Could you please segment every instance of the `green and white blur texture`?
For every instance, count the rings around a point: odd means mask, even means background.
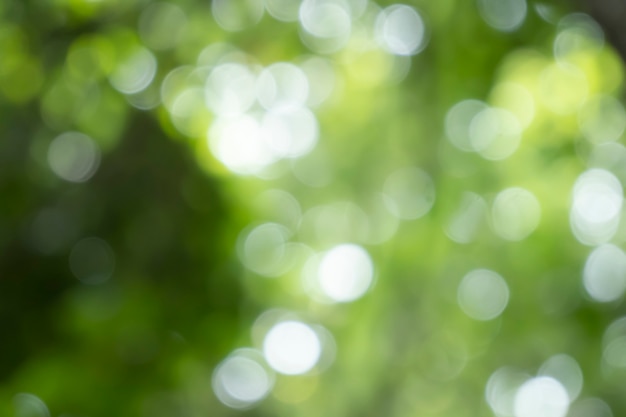
[[[66,325],[75,338],[93,338],[86,350],[108,345],[106,334],[129,332],[116,346],[119,361],[162,367],[164,384],[145,382],[122,410],[130,416],[383,416],[612,417],[626,414],[626,318],[623,305],[626,271],[623,183],[626,179],[624,72],[620,58],[607,44],[601,27],[590,16],[548,3],[511,0],[370,1],[366,0],[242,0],[184,1],[60,0],[42,8],[50,26],[92,21],[97,29],[73,38],[57,68],[46,68],[41,53],[29,47],[30,28],[4,20],[0,29],[0,92],[7,103],[36,106],[43,127],[30,148],[40,182],[71,182],[87,187],[125,136],[126,122],[135,111],[149,113],[169,139],[186,145],[206,175],[217,179],[233,212],[234,237],[221,250],[233,263],[242,306],[236,319],[213,316],[200,303],[190,317],[195,332],[224,332],[224,343],[219,346],[174,328],[146,331],[145,324],[125,327],[120,323],[155,319],[143,310],[158,309],[159,299],[149,300],[141,291],[121,297],[111,289],[124,262],[115,246],[98,235],[73,236],[65,260],[78,285],[88,289],[67,301]],[[97,396],[99,376],[78,375],[62,389],[55,386],[70,358],[51,355],[19,369],[0,389],[0,412],[19,417],[87,417],[100,415],[72,396]],[[56,212],[43,212],[33,220],[36,246],[43,252],[57,250],[50,233]],[[191,207],[201,200],[202,188],[182,188],[180,192]],[[165,333],[184,346],[173,353],[165,348]],[[214,235],[196,236],[212,248]],[[81,377],[95,393],[81,392]],[[140,307],[121,307],[135,299]]]

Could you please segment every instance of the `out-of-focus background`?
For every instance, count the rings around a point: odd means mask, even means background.
[[[626,180],[624,69],[621,57],[624,3],[607,0],[587,3],[514,0],[408,0],[404,3],[362,0],[29,0],[0,1],[0,415],[11,417],[381,416],[614,417],[626,415],[626,320],[624,304],[626,266],[623,185]]]

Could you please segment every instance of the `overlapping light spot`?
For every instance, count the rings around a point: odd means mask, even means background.
[[[610,96],[596,96],[586,101],[579,111],[578,118],[581,131],[590,142],[594,144],[598,144],[617,141],[622,135],[626,127],[626,112],[622,104],[616,99]]]
[[[522,129],[518,120],[512,113],[506,110],[495,108],[486,108],[474,116],[469,127],[469,139],[471,148],[485,158],[491,160],[501,160],[507,158],[515,152],[520,144]]]
[[[301,26],[301,37],[304,43],[315,52],[322,53],[330,53],[335,52],[343,48],[349,40],[352,28],[352,24],[351,11],[347,3],[337,0],[304,0],[301,5],[299,11],[299,19]]]
[[[291,268],[293,264],[295,247],[288,240],[291,234],[288,228],[280,224],[274,223],[265,223],[251,229],[247,229],[242,232],[238,241],[238,252],[240,259],[246,268],[260,275],[270,277],[275,277],[284,273]]]
[[[96,171],[100,162],[100,150],[95,142],[87,135],[77,132],[66,132],[56,137],[51,143],[48,149],[47,158],[50,167],[55,174],[66,181],[75,182],[84,182],[90,179]]]
[[[264,4],[263,0],[241,0],[237,1],[227,0],[212,0],[211,5],[212,15],[220,27],[228,31],[240,31],[256,24],[261,20],[264,10]]]
[[[157,61],[152,52],[145,48],[141,47],[137,47],[121,62],[117,66],[109,78],[111,85],[117,90],[125,94],[134,94],[140,92],[150,85],[156,74],[157,68]]]
[[[586,262],[583,273],[583,281],[585,289],[590,296],[595,300],[601,302],[609,302],[614,301],[622,297],[626,288],[626,254],[619,248],[611,244],[604,244],[593,250],[589,256]]]
[[[213,122],[209,130],[209,146],[213,154],[218,159],[230,170],[239,174],[258,174],[275,162],[278,158],[271,146],[264,139],[264,133],[258,120],[252,116],[245,114],[236,117],[220,118]]]
[[[528,375],[509,367],[504,367],[495,371],[488,380],[485,390],[485,397],[489,406],[497,417],[508,417],[513,416],[515,398],[518,388],[528,379]]]
[[[598,398],[585,398],[587,399],[580,400],[574,403],[569,410],[568,417],[614,417],[611,409],[606,402]]]
[[[309,85],[307,77],[301,69],[293,64],[283,62],[279,62],[266,67],[260,74],[257,80],[257,94],[260,104],[265,108],[269,110],[284,111],[302,107],[305,103],[309,94]]]
[[[332,64],[329,60],[319,57],[310,57],[303,62],[300,67],[308,79],[309,89],[307,100],[307,104],[312,107],[317,107],[324,103],[332,94],[337,81],[335,73]]]
[[[343,244],[334,247],[325,253],[322,257],[318,267],[317,276],[320,287],[324,294],[333,301],[338,302],[349,302],[357,299],[364,295],[372,283],[374,270],[372,261],[367,251],[358,245],[350,244]]]
[[[483,225],[486,219],[487,209],[487,205],[485,201],[480,195],[470,192],[465,192],[462,196],[461,201],[458,208],[450,220],[445,227],[445,233],[449,238],[458,243],[466,244],[473,241]]]
[[[319,337],[315,331],[308,325],[302,322],[294,320],[280,322],[274,325],[267,333],[263,342],[263,354],[269,365],[277,372],[288,375],[295,375],[307,373],[313,369],[320,358],[322,351],[322,345]]]
[[[407,56],[416,54],[420,52],[426,47],[427,41],[426,30],[424,22],[419,13],[411,6],[396,4],[383,9],[378,16],[376,23],[376,36],[379,43],[389,52],[396,55]]]
[[[607,242],[613,237],[617,230],[619,224],[623,202],[623,190],[620,181],[609,171],[602,169],[590,169],[579,176],[573,188],[573,200],[570,212],[570,223],[573,233],[580,242],[587,245],[596,245]]]
[[[567,391],[570,403],[572,402],[580,395],[583,385],[583,380],[584,380],[582,371],[576,360],[570,356],[565,354],[558,354],[551,357],[543,363],[538,372],[538,375],[551,377],[559,381]]]
[[[536,229],[539,223],[541,215],[541,208],[538,200],[530,191],[517,187],[513,187],[501,191],[496,197],[492,209],[492,219],[495,232],[504,239],[512,241],[519,241],[524,239]]]
[[[497,318],[503,312],[507,305],[509,300],[509,288],[504,279],[498,274],[492,271],[485,269],[478,269],[470,272],[464,276],[458,288],[457,294],[457,298],[459,305],[465,314],[476,320],[485,321],[491,320]]]
[[[317,120],[314,114],[308,108],[294,108],[280,111],[270,111],[266,112],[261,121],[262,139],[274,155],[275,159],[286,158],[295,158],[305,155],[311,151],[317,143],[319,135],[319,129]]]
[[[383,187],[384,201],[389,211],[398,218],[406,220],[411,220],[419,218],[428,213],[434,204],[435,200],[435,187],[430,175],[421,169],[416,167],[405,167],[397,170],[390,175],[386,180]]]
[[[293,22],[298,20],[301,0],[265,0],[265,7],[269,14],[276,19],[282,21],[289,22]]]
[[[468,152],[474,151],[474,147],[471,140],[470,133],[470,126],[475,116],[488,108],[487,104],[479,100],[469,99],[457,103],[448,110],[445,119],[445,128],[446,136],[451,143],[460,150]]]
[[[622,317],[610,324],[603,336],[603,360],[609,365],[615,368],[622,369],[626,369],[626,317]]]
[[[224,63],[214,68],[211,72],[206,82],[205,93],[207,107],[216,114],[222,116],[232,116],[241,114],[245,112],[252,106],[256,99],[255,92],[256,77],[245,65],[237,63]]]
[[[214,392],[219,400],[224,404],[232,408],[239,409],[249,408],[260,401],[268,395],[274,384],[274,375],[265,365],[261,353],[253,349],[237,349],[219,364],[213,372],[212,385]]]
[[[149,5],[141,14],[138,25],[138,33],[145,45],[154,50],[166,50],[175,47],[179,42],[183,33],[187,20],[186,16],[183,10],[176,5],[166,2],[156,2]]]
[[[508,32],[518,29],[523,23],[526,17],[527,11],[527,7],[526,0],[478,0],[478,8],[481,15],[487,24],[497,30]]]
[[[575,62],[576,56],[579,52],[599,50],[604,44],[604,34],[602,29],[599,24],[588,15],[583,13],[573,13],[562,18],[558,23],[559,32],[555,39],[553,46],[554,55],[557,61],[565,64]]]
[[[567,390],[559,381],[551,377],[545,376],[540,376],[529,379],[518,390],[515,396],[514,405],[514,417],[565,417],[568,412],[570,401]]]
[[[69,260],[70,269],[76,278],[84,283],[93,285],[102,283],[110,279],[115,269],[115,256],[111,248],[106,241],[95,237],[89,237],[81,240],[75,244],[70,253]]]

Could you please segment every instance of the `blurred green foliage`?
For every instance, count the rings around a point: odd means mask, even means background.
[[[601,26],[566,3],[481,0],[410,1],[402,7],[388,1],[332,0],[151,1],[145,0],[31,0],[0,2],[0,342],[0,415],[23,417],[164,416],[423,416],[606,417],[626,414],[622,385],[626,370],[626,328],[620,320],[626,283],[626,230],[621,223],[626,160],[622,61],[604,39]],[[301,325],[285,337],[276,336],[281,322]]]

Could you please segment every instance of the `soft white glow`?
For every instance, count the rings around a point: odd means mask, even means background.
[[[293,158],[305,155],[313,149],[317,142],[319,134],[319,129],[317,120],[314,114],[308,108],[298,108],[294,109],[281,111],[269,111],[263,117],[261,122],[262,136],[263,140],[275,155],[282,158]]]
[[[492,212],[493,226],[496,233],[504,239],[512,241],[518,241],[522,240],[532,233],[538,226],[541,214],[541,207],[536,197],[530,192],[522,188],[516,187],[512,187],[504,190],[498,194],[493,204]]]
[[[445,120],[445,130],[447,138],[454,146],[463,151],[469,152],[475,150],[470,137],[470,126],[474,117],[489,107],[482,101],[470,99],[462,101],[457,103],[448,110]]]
[[[387,51],[393,54],[404,56],[418,54],[426,45],[426,34],[424,22],[419,13],[412,7],[405,5],[392,5],[381,11],[376,22],[377,36],[378,40]]]
[[[71,251],[69,258],[69,266],[74,276],[84,283],[89,284],[100,284],[110,279],[114,271],[115,265],[115,257],[111,248],[104,240],[94,237],[90,237],[82,240],[75,244]]]
[[[219,26],[228,31],[239,31],[254,25],[260,21],[263,15],[264,9],[263,0],[241,0],[237,1],[227,0],[212,0],[211,5],[212,14]]]
[[[617,300],[623,295],[626,288],[626,254],[619,248],[611,244],[605,244],[595,249],[589,256],[586,262],[583,273],[583,281],[585,289],[590,296],[595,300],[601,302],[609,302]]]
[[[352,244],[343,244],[333,248],[324,254],[321,260],[318,271],[318,278],[320,286],[325,295],[331,299],[338,302],[347,302],[355,300],[359,298],[367,291],[371,284],[373,277],[373,263],[368,253],[362,247]]]
[[[56,137],[51,143],[48,149],[47,157],[50,167],[54,173],[63,179],[72,182],[84,182],[91,178],[98,168],[100,161],[100,151],[96,143],[88,136],[78,132],[66,132]]]
[[[336,82],[336,76],[332,64],[329,60],[319,57],[310,57],[300,65],[308,80],[310,86],[307,101],[308,106],[317,107],[324,103],[332,95]]]
[[[350,9],[346,3],[338,0],[304,0],[299,10],[299,19],[303,30],[301,36],[304,43],[316,52],[321,53],[329,53],[338,51],[346,45],[349,39],[352,28],[352,22],[350,13]]]
[[[557,60],[562,63],[569,64],[568,59],[575,58],[576,53],[583,51],[597,50],[601,49],[604,44],[604,34],[602,29],[599,24],[588,15],[583,13],[572,13],[562,18],[558,23],[559,32],[555,39],[553,46],[554,55]]]
[[[269,365],[275,370],[280,373],[290,375],[304,374],[312,369],[317,363],[321,354],[321,343],[319,337],[311,327],[299,321],[284,321],[274,325],[265,336],[263,344],[263,353]]]
[[[279,158],[263,138],[263,132],[257,119],[248,115],[243,115],[238,117],[217,119],[209,129],[209,145],[213,155],[225,165],[231,171],[241,174],[256,174],[275,162]]]
[[[626,127],[626,112],[622,104],[616,99],[610,96],[596,96],[586,101],[579,113],[578,118],[581,131],[591,143],[597,144],[617,141],[622,135]]]
[[[570,224],[576,238],[584,244],[595,245],[608,242],[616,232],[619,224],[623,202],[623,191],[620,181],[610,172],[603,169],[592,169],[581,174],[574,185],[573,194],[573,201],[570,213]]]
[[[583,374],[579,365],[575,359],[568,355],[564,354],[560,354],[550,357],[540,368],[538,374],[541,376],[549,376],[559,381],[567,391],[570,402],[574,401],[579,395],[583,386]]]
[[[296,109],[302,107],[308,98],[309,90],[309,85],[307,77],[300,68],[290,63],[280,62],[271,65],[263,70],[259,76],[257,82],[257,92],[258,100],[264,108],[279,111]]]
[[[141,14],[138,24],[138,33],[145,45],[155,50],[166,50],[175,47],[178,43],[180,39],[187,21],[184,11],[178,6],[168,2],[154,2],[145,8]]]
[[[507,416],[508,417],[513,416],[515,396],[519,387],[528,379],[528,375],[509,367],[504,367],[497,370],[490,376],[485,389],[485,397],[490,407],[496,416],[501,417]]]
[[[522,130],[518,120],[512,113],[506,110],[494,108],[486,108],[476,115],[472,120],[469,127],[469,137],[471,148],[485,158],[491,160],[499,160],[504,159],[513,154],[518,147],[521,139],[521,134]]]
[[[232,116],[242,114],[250,108],[256,99],[255,92],[256,78],[246,66],[236,63],[227,63],[218,66],[211,72],[207,80],[205,88],[205,95],[207,107],[215,113],[222,116]]]
[[[459,207],[445,228],[446,235],[455,242],[465,244],[472,242],[482,226],[484,225],[486,219],[487,205],[483,198],[477,194],[469,192],[464,192]]]
[[[424,171],[416,167],[408,167],[399,169],[390,175],[385,182],[383,187],[384,201],[389,211],[398,218],[408,220],[420,218],[430,211],[435,201],[435,189],[434,184],[430,176]]]
[[[606,402],[598,398],[586,398],[573,403],[568,414],[568,417],[614,417],[611,409]]]
[[[119,63],[109,78],[112,86],[119,91],[126,94],[132,94],[137,93],[145,89],[152,82],[157,70],[157,61],[154,55],[148,49],[141,47],[137,47],[133,53],[123,61]]]
[[[273,375],[262,365],[262,357],[260,353],[252,349],[238,349],[221,362],[216,368],[213,374],[212,381],[212,386],[215,394],[222,403],[232,408],[240,409],[249,407],[266,397],[273,387],[274,379]]]
[[[281,21],[292,22],[298,20],[298,14],[301,3],[301,0],[265,0],[265,6],[269,14],[276,19]]]
[[[503,312],[507,305],[509,300],[509,289],[504,279],[498,274],[492,271],[484,269],[477,269],[466,274],[458,287],[457,298],[459,305],[466,315],[474,319],[484,321],[491,320],[497,317]]]
[[[526,0],[478,0],[478,5],[480,13],[486,23],[495,29],[507,32],[514,31],[522,25],[527,13],[527,7]]]
[[[604,333],[603,340],[603,358],[606,363],[613,367],[621,369],[626,369],[626,317],[623,317],[616,320],[608,326]]]
[[[13,403],[15,411],[14,417],[50,417],[50,413],[46,404],[38,397],[29,393],[18,393],[13,398]]]
[[[245,266],[252,271],[263,276],[274,277],[282,274],[290,264],[287,255],[287,241],[290,234],[289,229],[282,225],[274,223],[265,223],[249,231],[245,230],[240,238],[239,249],[240,259]]]
[[[552,377],[540,376],[531,379],[524,383],[519,389],[516,394],[514,404],[514,417],[565,417],[568,411],[570,400],[567,392],[561,383]]]

